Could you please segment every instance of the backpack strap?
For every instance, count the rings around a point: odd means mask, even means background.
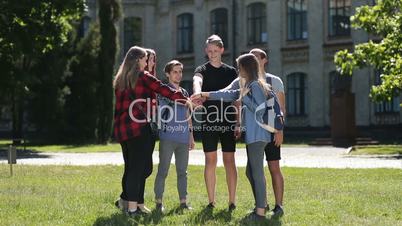
[[[267,84],[269,84],[272,88],[272,77],[271,76],[267,76],[266,79]]]

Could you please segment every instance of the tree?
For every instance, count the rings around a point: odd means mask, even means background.
[[[69,32],[73,29],[72,23],[80,18],[84,10],[84,0],[57,1],[51,0],[32,1],[30,0],[21,0],[17,1],[0,1],[0,70],[5,76],[0,85],[0,93],[6,93],[12,99],[7,103],[11,105],[13,126],[13,137],[17,138],[22,136],[22,127],[26,98],[30,94],[31,86],[36,80],[33,69],[43,57],[45,55],[50,53],[55,49],[61,47],[67,42]]]
[[[113,110],[113,91],[112,82],[115,69],[114,68],[116,60],[117,49],[118,45],[117,40],[117,30],[115,24],[121,16],[121,8],[119,0],[99,0],[99,16],[101,39],[100,46],[99,61],[100,85],[98,91],[99,104],[98,104],[100,115],[98,125],[98,142],[103,143],[107,142],[111,135],[112,130]]]
[[[371,88],[370,96],[374,101],[389,100],[394,96],[399,94],[402,89],[402,0],[378,0],[376,5],[372,6],[361,6],[356,9],[356,14],[350,18],[353,28],[360,28],[375,36],[380,37],[381,41],[376,41],[370,40],[366,43],[359,44],[355,46],[354,52],[350,52],[346,50],[339,51],[335,56],[335,63],[340,73],[344,75],[352,75],[353,70],[357,68],[361,68],[365,66],[372,66],[377,70],[381,72],[381,77],[382,83]]]
[[[64,107],[66,124],[65,129],[68,138],[75,143],[80,142],[96,142],[97,140],[96,134],[98,121],[100,113],[98,108],[98,104],[99,74],[98,62],[100,46],[100,38],[99,25],[95,23],[92,24],[88,33],[78,44],[76,48],[76,55],[71,60],[69,67],[70,75],[67,77],[66,82],[69,92],[66,96],[66,102]]]

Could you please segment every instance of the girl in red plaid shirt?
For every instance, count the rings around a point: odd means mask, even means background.
[[[127,213],[131,216],[149,213],[148,209],[144,205],[144,195],[146,178],[149,176],[149,169],[152,169],[152,159],[148,162],[148,157],[152,153],[155,142],[148,119],[152,117],[152,110],[150,106],[154,103],[154,93],[182,103],[191,105],[191,102],[179,91],[172,89],[143,69],[147,66],[147,55],[146,50],[140,47],[134,46],[129,49],[116,75],[113,83],[116,99],[114,119],[114,138],[121,144],[124,161],[124,173],[122,179],[122,192],[119,199],[116,203],[117,208],[126,209],[125,203],[127,203]]]

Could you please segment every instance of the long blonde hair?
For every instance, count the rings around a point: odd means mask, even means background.
[[[145,49],[137,46],[132,46],[128,51],[121,65],[120,66],[118,71],[113,82],[113,86],[115,90],[121,90],[130,89],[134,88],[139,75],[141,71],[140,72],[139,59],[140,59],[146,56],[147,54]]]
[[[236,60],[239,70],[241,67],[241,73],[244,73],[246,78],[243,78],[239,73],[239,83],[241,90],[241,92],[243,92],[246,85],[247,84],[253,81],[258,81],[259,85],[263,88],[265,95],[268,95],[268,92],[272,90],[270,88],[266,81],[265,76],[266,75],[262,76],[259,70],[259,63],[255,55],[251,54],[252,53],[248,53],[246,54],[240,55]]]

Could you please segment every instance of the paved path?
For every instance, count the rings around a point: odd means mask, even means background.
[[[347,149],[330,147],[286,147],[282,149],[282,155],[281,166],[296,167],[321,168],[395,168],[402,169],[402,159],[397,156],[351,156],[347,154]],[[123,164],[122,154],[119,152],[111,152],[109,153],[36,153],[24,156],[20,156],[17,161],[18,164],[41,165],[86,165]],[[189,165],[204,165],[204,153],[200,150],[193,150],[190,153]],[[245,149],[238,149],[236,152],[236,162],[237,166],[245,166],[247,162],[247,158]],[[153,153],[154,164],[158,164],[158,152]],[[219,150],[218,155],[218,165],[223,166],[221,154]],[[0,163],[7,163],[6,156],[0,156]],[[171,162],[174,163],[174,156]]]

